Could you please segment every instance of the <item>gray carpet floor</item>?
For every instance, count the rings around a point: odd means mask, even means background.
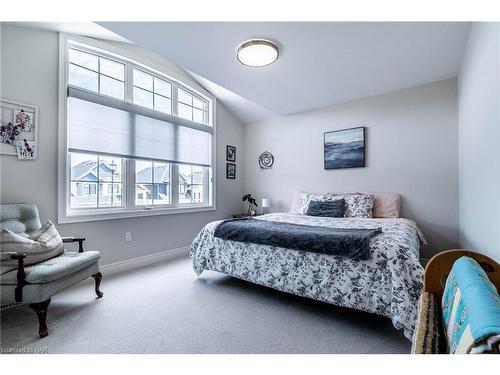
[[[42,347],[49,353],[410,353],[410,343],[401,332],[394,329],[389,319],[362,312],[335,306],[287,294],[232,278],[219,273],[205,271],[198,279],[192,270],[189,258],[182,258],[104,278],[101,288],[105,298],[97,300],[93,291],[93,283],[86,281],[54,297],[50,306],[48,318],[49,336],[40,340],[37,335],[38,324],[35,313],[25,305],[1,311],[0,341],[5,353],[5,348]]]

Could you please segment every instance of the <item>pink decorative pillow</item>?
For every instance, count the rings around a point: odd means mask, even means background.
[[[400,218],[401,199],[400,195],[396,193],[369,193],[374,196],[373,218]]]

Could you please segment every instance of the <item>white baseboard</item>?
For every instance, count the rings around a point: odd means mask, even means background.
[[[150,265],[184,256],[189,254],[190,246],[186,246],[184,247],[178,248],[164,251],[144,256],[113,263],[100,266],[101,273],[105,276],[132,270],[133,269],[145,266]]]

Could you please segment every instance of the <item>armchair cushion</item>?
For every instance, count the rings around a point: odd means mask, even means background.
[[[101,254],[97,251],[87,251],[82,253],[70,252],[64,253],[63,255],[26,267],[25,266],[26,278],[26,282],[30,284],[43,284],[52,282],[66,277],[90,266],[95,263],[96,265]],[[0,280],[2,285],[17,285],[17,271],[13,270],[2,275]]]
[[[48,221],[43,227],[30,233],[28,238],[15,233],[7,229],[0,229],[1,260],[0,269],[2,274],[17,268],[18,261],[9,258],[16,253],[21,253],[26,254],[25,265],[35,264],[60,255],[65,252],[63,242],[60,236],[52,222]]]
[[[25,303],[35,303],[44,301],[62,291],[86,279],[99,272],[98,262],[96,261],[86,267],[64,277],[45,284],[28,284],[23,287],[23,296],[22,301]],[[14,302],[16,285],[2,285],[0,287],[0,300],[1,304]]]

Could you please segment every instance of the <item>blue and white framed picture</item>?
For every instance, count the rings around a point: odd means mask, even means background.
[[[365,167],[365,127],[358,127],[354,128],[344,129],[324,133],[324,170],[334,169],[364,167]]]
[[[229,179],[236,179],[236,164],[232,163],[226,163],[226,178]]]
[[[236,162],[236,147],[234,146],[226,145],[226,161],[232,162]]]

